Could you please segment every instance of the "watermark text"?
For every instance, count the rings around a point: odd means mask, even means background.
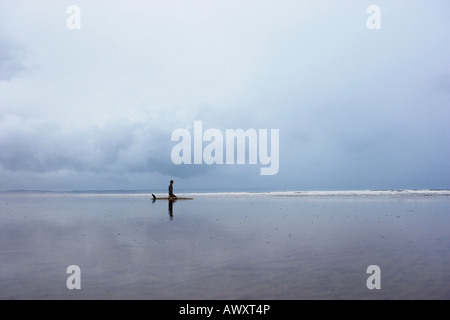
[[[224,135],[221,130],[215,129],[208,129],[203,133],[203,125],[202,121],[194,121],[193,136],[189,130],[181,128],[173,131],[171,136],[171,140],[180,142],[172,148],[171,157],[172,162],[177,165],[184,164],[206,164],[210,165],[215,164],[246,164],[248,159],[248,164],[260,164],[264,166],[260,168],[260,175],[274,175],[278,173],[279,167],[279,129],[270,129],[270,155],[269,152],[268,129],[248,129],[244,131],[243,129],[226,129]],[[208,142],[207,146],[203,146],[203,142]]]

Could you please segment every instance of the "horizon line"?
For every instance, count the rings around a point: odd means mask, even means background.
[[[298,189],[284,190],[274,189],[261,191],[261,188],[255,188],[255,191],[245,190],[233,188],[223,188],[211,189],[197,188],[199,189],[192,188],[186,189],[180,188],[179,192],[188,193],[192,192],[201,193],[222,193],[226,192],[231,193],[251,193],[292,192],[302,193],[313,192],[336,192],[340,193],[345,192],[362,192],[366,191],[377,192],[398,191],[396,192],[413,191],[450,191],[450,189],[434,188],[403,188],[381,189],[310,189],[306,190]],[[154,189],[73,189],[69,190],[35,189],[10,189],[0,190],[0,193],[109,193],[141,193],[166,192],[165,188]]]

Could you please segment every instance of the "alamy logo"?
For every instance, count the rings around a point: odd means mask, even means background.
[[[366,22],[367,28],[370,30],[377,30],[381,29],[381,10],[379,6],[375,5],[371,5],[366,9],[367,14],[372,14],[367,18]]]
[[[79,266],[77,265],[71,265],[67,267],[67,269],[66,273],[71,274],[66,281],[66,285],[69,290],[77,289],[81,289],[81,271]]]
[[[75,5],[70,5],[66,10],[67,14],[70,14],[66,21],[66,25],[69,30],[77,30],[81,29],[81,10],[79,6]]]
[[[248,153],[248,164],[257,164],[258,160],[261,165],[266,166],[260,168],[260,175],[276,175],[279,169],[279,129],[270,129],[270,154],[269,156],[268,135],[268,129],[262,129],[257,130],[253,129],[225,129],[225,144],[224,141],[224,134],[219,129],[209,129],[203,132],[203,126],[202,121],[194,121],[193,136],[193,140],[189,130],[180,128],[173,131],[171,137],[171,141],[179,141],[179,143],[173,147],[171,154],[171,159],[173,163],[177,165],[184,164],[206,164],[210,165],[215,164],[246,164],[246,156]],[[204,148],[203,142],[209,142]],[[193,146],[193,160],[192,157],[192,144]],[[248,140],[248,150],[246,145]]]

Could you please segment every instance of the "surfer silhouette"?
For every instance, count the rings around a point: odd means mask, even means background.
[[[170,184],[168,188],[169,197],[176,197],[174,198],[178,197],[173,193],[173,185],[174,181],[172,180],[171,179]]]

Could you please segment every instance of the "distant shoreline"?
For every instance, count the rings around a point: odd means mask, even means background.
[[[282,196],[291,197],[314,196],[450,196],[450,189],[396,189],[394,190],[319,190],[297,191],[229,191],[217,190],[215,191],[179,190],[178,193],[187,195],[234,196],[246,196],[250,195],[255,196],[259,195],[264,196]],[[63,194],[68,195],[139,195],[164,194],[168,192],[162,189],[142,190],[72,190],[68,191],[46,190],[27,190],[21,189],[19,190],[0,190],[0,194],[14,194],[59,195]]]

